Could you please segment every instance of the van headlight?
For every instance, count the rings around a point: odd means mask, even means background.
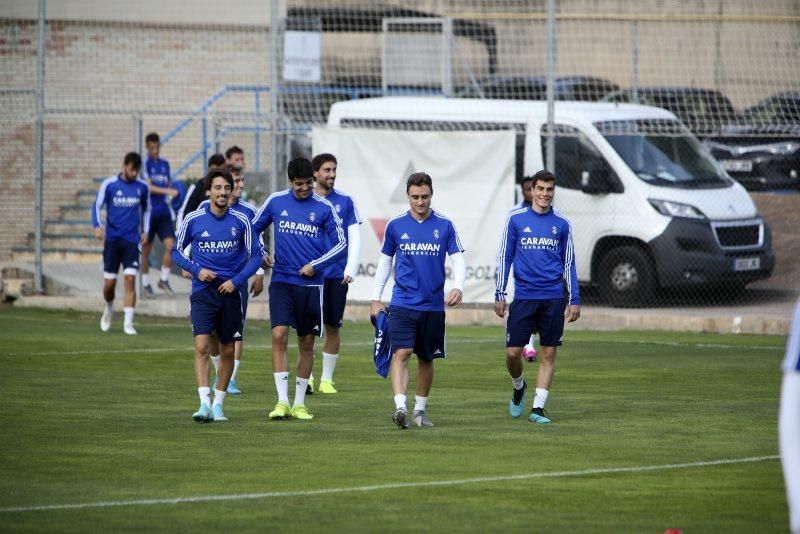
[[[698,219],[706,219],[706,216],[698,209],[691,205],[671,201],[655,199],[648,199],[649,203],[654,207],[654,209],[663,215],[673,217],[680,217]]]

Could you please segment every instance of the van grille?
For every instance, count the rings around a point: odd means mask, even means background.
[[[719,243],[722,248],[732,248],[755,247],[761,245],[762,237],[762,226],[760,222],[753,224],[729,225],[715,227],[716,235]]]

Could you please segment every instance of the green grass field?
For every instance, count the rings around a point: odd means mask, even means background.
[[[372,331],[368,324],[346,324],[336,379],[340,394],[308,397],[314,421],[268,421],[266,414],[276,401],[269,357],[267,324],[250,320],[245,355],[238,382],[245,394],[226,400],[227,423],[196,425],[190,418],[198,403],[192,368],[192,340],[187,320],[137,318],[138,337],[124,336],[119,314],[110,333],[100,333],[97,314],[4,308],[0,310],[1,459],[0,466],[0,531],[116,531],[437,532],[662,532],[669,527],[695,532],[785,532],[789,526],[776,435],[783,337],[639,332],[566,332],[548,408],[554,423],[545,427],[510,418],[506,412],[511,386],[505,369],[502,326],[448,328],[448,360],[438,362],[428,412],[436,428],[400,430],[389,421],[393,408],[389,383],[375,374],[371,356]],[[526,364],[526,375],[532,383],[535,364]]]

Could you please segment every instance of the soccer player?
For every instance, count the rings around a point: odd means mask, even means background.
[[[324,273],[323,303],[324,307],[323,314],[325,325],[325,334],[322,354],[323,358],[322,374],[319,386],[319,391],[326,394],[337,393],[333,378],[340,349],[340,330],[342,326],[348,288],[353,279],[356,270],[360,245],[360,236],[359,227],[361,221],[352,198],[334,187],[336,181],[338,161],[333,154],[324,153],[316,156],[311,160],[314,171],[315,193],[319,196],[328,200],[335,208],[346,234],[347,254],[328,266]]]
[[[225,153],[226,163],[230,165],[234,165],[242,169],[246,168],[245,167],[245,163],[244,152],[238,145],[233,145],[227,149]]]
[[[169,295],[175,295],[169,283],[169,277],[172,261],[170,252],[175,242],[175,232],[174,228],[175,216],[168,198],[179,196],[179,192],[172,184],[169,164],[167,160],[160,158],[160,139],[157,133],[149,133],[145,139],[147,153],[142,170],[142,176],[149,185],[151,198],[151,216],[148,240],[142,247],[142,283],[145,297],[151,298],[155,297],[149,275],[149,257],[156,234],[164,246],[160,278],[157,286]]]
[[[540,338],[539,363],[534,401],[528,420],[539,425],[552,422],[543,411],[554,376],[556,349],[560,345],[565,321],[573,322],[580,317],[580,299],[570,224],[566,218],[551,207],[555,190],[555,176],[548,171],[539,171],[533,177],[533,203],[531,207],[521,207],[510,212],[505,223],[498,259],[494,311],[500,317],[504,317],[506,309],[506,289],[510,267],[514,267],[515,297],[509,308],[509,316],[506,327],[506,363],[514,388],[508,410],[513,418],[519,417],[524,409],[527,385],[523,378],[522,349],[533,331],[538,331]]]
[[[195,421],[201,423],[227,420],[223,411],[224,398],[234,367],[234,343],[242,340],[244,321],[240,291],[236,289],[245,284],[261,265],[263,251],[247,217],[240,212],[228,208],[234,182],[230,172],[223,168],[216,168],[207,174],[205,183],[209,194],[209,204],[187,215],[179,231],[176,246],[171,255],[180,268],[192,273],[191,314],[192,329],[195,341],[195,371],[201,407],[192,415]],[[216,331],[220,345],[220,367],[212,405],[210,397],[208,366],[209,338],[212,331]],[[191,245],[191,258],[184,253],[184,248]]]
[[[456,307],[461,303],[466,271],[462,245],[451,220],[430,208],[433,191],[431,177],[422,171],[409,175],[407,182],[407,193],[410,209],[387,223],[374,283],[370,313],[372,318],[385,308],[380,301],[394,258],[395,283],[389,308],[389,336],[393,353],[390,370],[395,406],[392,421],[402,429],[408,428],[406,401],[406,393],[408,382],[408,363],[413,352],[417,355],[416,394],[412,422],[419,427],[435,426],[426,415],[426,407],[433,379],[433,359],[445,357],[445,317],[444,306]],[[455,287],[444,296],[445,274],[445,261],[447,254],[452,258]]]
[[[800,534],[800,445],[800,388],[800,299],[795,306],[782,367],[784,375],[783,377],[779,421],[779,440],[781,457],[786,489],[790,520],[790,533],[795,534]]]
[[[324,335],[324,324],[322,316],[322,292],[324,269],[344,251],[346,244],[341,222],[331,203],[313,193],[313,168],[311,162],[303,157],[289,161],[287,171],[290,189],[272,194],[259,209],[253,224],[254,229],[259,235],[272,224],[274,228],[274,265],[269,290],[269,308],[272,332],[272,364],[278,397],[277,405],[269,414],[270,419],[284,419],[292,417],[308,421],[314,417],[305,405],[305,396],[313,363],[314,335]],[[298,356],[296,368],[296,386],[293,406],[289,406],[288,393],[289,364],[287,351],[289,326],[296,330],[298,341]]]
[[[250,220],[254,219],[256,212],[255,206],[241,199],[244,186],[244,178],[242,169],[234,164],[226,164],[221,167],[230,172],[233,178],[233,187],[229,200],[228,209],[242,213]],[[243,347],[242,340],[235,340],[234,345],[234,368],[227,389],[228,394],[237,395],[241,394],[241,390],[237,387],[236,378],[241,362]],[[219,376],[220,358],[218,341],[216,335],[212,335],[210,341],[210,356],[217,377]],[[263,279],[264,273],[263,267],[259,267],[250,290],[255,298],[262,293],[264,285]],[[247,306],[249,297],[246,279],[243,284],[236,288],[240,291],[243,314],[246,323]],[[210,204],[210,200],[204,200],[197,209],[202,209]],[[263,257],[263,244],[259,238],[259,244],[262,248]]]
[[[531,207],[533,202],[533,176],[525,176],[520,183],[521,194],[523,199],[517,207]],[[536,332],[534,331],[531,336],[529,342],[523,348],[523,356],[527,362],[535,362],[537,354],[535,347],[535,338]]]
[[[96,238],[104,243],[103,255],[104,275],[103,295],[105,302],[105,308],[99,326],[104,333],[110,330],[114,312],[113,304],[119,267],[122,265],[124,277],[124,317],[123,330],[126,335],[137,335],[133,323],[136,300],[135,279],[139,265],[139,245],[147,241],[150,210],[149,196],[147,184],[138,178],[142,162],[139,154],[132,152],[124,156],[122,172],[103,181],[98,192],[92,214],[92,223]],[[101,210],[104,205],[106,210],[106,223],[104,227],[101,218]]]

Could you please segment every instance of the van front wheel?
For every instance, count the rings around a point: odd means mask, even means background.
[[[644,251],[636,247],[620,247],[609,252],[600,263],[599,272],[600,291],[606,301],[617,307],[638,307],[651,304],[656,288],[655,271],[650,258]]]

